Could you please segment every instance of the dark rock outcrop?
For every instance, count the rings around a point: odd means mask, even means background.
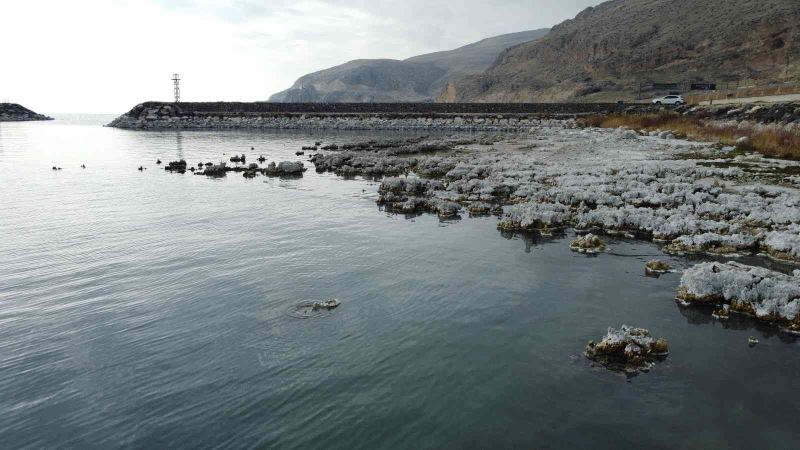
[[[0,122],[9,121],[38,121],[53,120],[53,118],[40,114],[34,112],[18,104],[10,103],[0,103]]]

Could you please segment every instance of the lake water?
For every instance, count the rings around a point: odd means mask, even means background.
[[[341,448],[792,448],[800,438],[800,343],[745,322],[721,325],[703,311],[680,309],[674,301],[679,273],[651,279],[643,275],[643,262],[660,252],[655,244],[613,240],[610,254],[588,257],[568,251],[569,236],[546,240],[498,233],[495,217],[442,222],[431,214],[410,218],[381,211],[375,204],[376,182],[306,172],[302,179],[256,178],[250,181],[235,173],[221,179],[165,173],[153,161],[184,158],[191,164],[245,152],[251,161],[261,153],[271,160],[295,160],[294,151],[317,140],[344,142],[382,135],[249,132],[134,132],[99,127],[112,117],[71,116],[49,123],[0,123],[0,448],[175,448],[200,447]],[[650,372],[631,379],[589,366],[580,354],[586,342],[623,323],[643,327],[670,341],[671,355]],[[289,315],[302,301],[338,298],[343,305],[325,316],[302,320]],[[749,335],[756,335],[762,343],[749,349]],[[692,261],[668,258],[679,269]]]

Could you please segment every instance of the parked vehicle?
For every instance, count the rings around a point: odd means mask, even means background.
[[[652,100],[652,104],[665,105],[681,105],[686,103],[681,95],[667,95],[667,96],[656,98]]]

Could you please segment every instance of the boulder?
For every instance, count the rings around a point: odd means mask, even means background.
[[[600,253],[606,249],[606,244],[597,236],[591,233],[589,233],[574,240],[570,245],[570,249],[579,253],[592,254]]]
[[[645,265],[645,271],[647,274],[654,275],[663,274],[668,272],[672,269],[669,264],[663,261],[657,260],[649,260]]]
[[[629,375],[635,375],[639,372],[646,372],[657,362],[663,360],[669,354],[668,341],[654,338],[648,330],[622,325],[619,330],[609,327],[607,333],[598,344],[591,340],[587,345],[584,354],[587,358],[610,370],[623,372]]]
[[[265,175],[301,175],[306,169],[301,161],[296,161],[294,162],[290,161],[282,161],[276,165],[275,162],[271,162],[264,170]]]

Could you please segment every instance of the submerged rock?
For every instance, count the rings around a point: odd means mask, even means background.
[[[327,310],[331,310],[336,308],[340,306],[340,302],[335,299],[330,299],[332,300],[327,300],[319,302],[314,302],[312,308],[313,311]]]
[[[218,164],[214,165],[207,166],[202,174],[205,175],[215,177],[220,177],[225,176],[227,171],[226,162],[223,161]]]
[[[232,156],[229,160],[232,162],[237,163],[245,163],[246,161],[246,157],[243,153],[242,155],[236,155]]]
[[[269,175],[301,175],[306,169],[301,161],[296,161],[294,162],[290,161],[282,161],[276,165],[275,162],[271,162],[264,170],[264,174]]]
[[[730,311],[751,316],[761,321],[782,326],[791,332],[800,333],[800,271],[795,271],[792,276],[759,267],[750,266],[734,262],[716,263],[700,263],[684,272],[678,291],[677,299],[684,305],[701,304],[716,306],[718,315],[726,317]]]
[[[167,164],[164,169],[170,171],[181,173],[185,173],[187,169],[187,162],[182,159],[178,161],[173,161]]]
[[[669,272],[671,268],[669,264],[663,261],[657,260],[649,260],[645,265],[645,272],[648,274],[653,274],[657,275],[662,274]]]
[[[605,367],[610,370],[623,372],[630,375],[634,375],[640,371],[648,371],[656,362],[664,359],[669,353],[667,340],[653,338],[648,330],[641,328],[636,328],[622,325],[619,330],[609,327],[607,333],[599,343],[591,341],[587,344],[584,355],[591,360]]]
[[[599,237],[589,233],[589,234],[579,237],[570,244],[570,249],[577,252],[589,254],[595,254],[603,251],[606,249],[606,245]]]

